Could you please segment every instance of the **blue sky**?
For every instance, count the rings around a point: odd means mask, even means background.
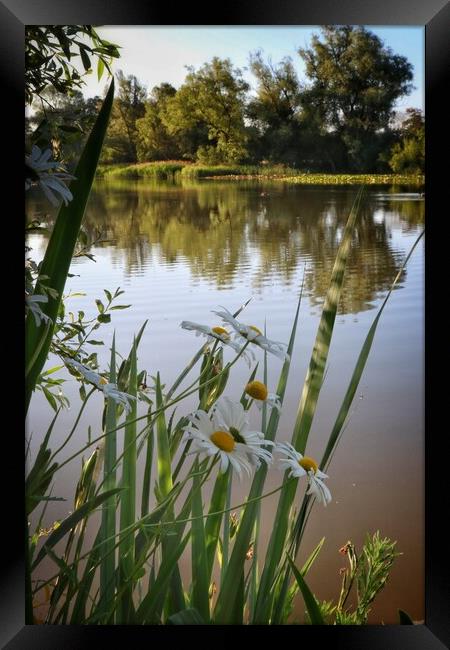
[[[298,48],[308,46],[313,33],[319,32],[319,27],[310,26],[266,27],[215,27],[203,26],[199,27],[103,26],[98,28],[98,34],[122,46],[120,59],[114,63],[114,70],[122,69],[125,74],[133,74],[149,89],[163,82],[168,82],[179,88],[187,72],[185,66],[191,65],[197,68],[214,56],[231,59],[234,65],[242,69],[247,82],[254,84],[254,77],[247,70],[249,53],[259,49],[263,50],[265,60],[270,57],[275,64],[285,56],[291,56],[300,78],[304,80],[304,65],[297,53]],[[409,95],[400,99],[396,108],[403,112],[408,106],[424,109],[424,26],[373,26],[366,26],[382,39],[385,45],[392,48],[394,53],[404,55],[413,65],[415,90]],[[103,79],[98,83],[96,73],[86,77],[87,84],[83,91],[86,96],[101,94],[105,84]]]

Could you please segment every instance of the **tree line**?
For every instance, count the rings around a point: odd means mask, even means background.
[[[319,35],[314,35],[309,47],[299,49],[298,54],[305,64],[305,79],[300,81],[292,59],[288,56],[275,64],[259,51],[249,54],[249,68],[255,80],[253,90],[230,59],[214,58],[197,69],[189,66],[183,83],[178,89],[168,83],[157,85],[149,92],[136,77],[118,72],[116,96],[102,156],[102,163],[130,163],[176,159],[183,159],[208,165],[227,164],[281,164],[312,172],[421,172],[424,168],[424,118],[420,109],[408,109],[402,122],[395,121],[395,102],[412,91],[412,66],[405,57],[395,54],[374,34],[362,26],[324,26]],[[69,95],[54,94],[38,107],[33,119],[36,124],[43,120],[47,129],[53,130],[53,141],[58,144],[58,129],[86,131],[95,118],[100,98],[84,99],[80,91],[75,90]],[[77,141],[75,134],[72,143],[76,149]]]

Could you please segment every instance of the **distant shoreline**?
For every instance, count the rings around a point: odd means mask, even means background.
[[[384,174],[316,173],[302,172],[293,168],[285,167],[280,165],[268,166],[241,165],[229,166],[224,165],[210,166],[188,163],[184,161],[160,161],[145,163],[106,165],[100,165],[97,171],[97,178],[150,178],[162,180],[178,178],[197,180],[201,179],[210,180],[272,180],[295,184],[324,185],[350,185],[357,184],[380,185],[411,185],[420,187],[424,185],[425,179],[424,175],[418,174]]]

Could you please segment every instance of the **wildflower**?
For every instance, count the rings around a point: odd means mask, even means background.
[[[272,443],[265,440],[261,432],[247,431],[247,422],[245,418],[237,407],[243,408],[241,404],[234,404],[225,397],[220,404],[216,405],[211,414],[200,409],[188,417],[190,424],[184,428],[186,439],[192,439],[194,444],[192,453],[203,453],[209,456],[218,456],[221,463],[220,471],[225,472],[230,464],[241,479],[242,468],[250,475],[252,465],[259,467],[261,460],[269,463],[272,459],[271,454],[261,446]]]
[[[287,454],[288,458],[281,458],[279,465],[280,469],[290,469],[290,476],[299,477],[307,475],[309,488],[306,494],[312,494],[321,502],[326,506],[331,500],[331,494],[328,488],[322,480],[329,477],[319,470],[317,462],[312,458],[304,456],[295,449],[290,443],[284,442],[277,445],[277,451]]]
[[[65,168],[58,162],[50,161],[51,155],[51,150],[42,151],[39,147],[33,144],[31,154],[25,158],[26,166],[34,172],[33,176],[39,179],[31,178],[31,173],[25,181],[25,189],[27,190],[34,184],[39,185],[50,202],[54,205],[58,205],[58,198],[54,195],[58,192],[61,196],[66,206],[73,197],[72,194],[66,185],[64,181],[75,179],[73,175],[69,174]]]
[[[237,343],[232,341],[229,332],[224,328],[220,326],[216,326],[212,327],[188,321],[182,321],[181,326],[184,329],[194,331],[197,336],[205,336],[209,343],[217,340],[222,343],[231,347],[235,352],[240,353],[242,352],[242,346]],[[246,350],[242,355],[249,364],[250,360]]]
[[[97,373],[85,367],[75,360],[67,358],[63,358],[66,365],[70,365],[76,369],[84,378],[104,393],[105,398],[111,398],[113,401],[122,405],[126,413],[131,412],[131,405],[129,400],[136,400],[136,397],[127,393],[119,391],[117,385],[113,383],[108,383],[107,379],[106,379]]]
[[[259,329],[254,325],[249,326],[239,322],[233,316],[227,309],[223,308],[225,311],[212,311],[217,315],[224,319],[222,320],[232,326],[236,333],[235,338],[250,342],[273,354],[283,360],[289,360],[290,358],[286,350],[287,346],[282,343],[273,341],[265,337]]]
[[[266,385],[260,381],[254,380],[246,385],[245,389],[245,393],[254,399],[258,408],[261,409],[264,403],[265,403],[270,407],[280,410],[281,405],[279,396],[273,393],[269,393]]]
[[[271,441],[265,440],[263,432],[257,431],[249,431],[248,415],[243,406],[240,402],[234,402],[227,397],[221,397],[215,404],[212,411],[218,422],[221,426],[230,432],[236,441],[244,444],[247,448],[249,457],[252,462],[258,469],[262,459],[268,464],[273,461],[272,454],[267,450],[262,448],[261,445],[274,445]]]
[[[38,303],[48,303],[48,297],[44,295],[26,295],[25,298],[26,305],[27,305],[35,320],[36,327],[40,327],[42,320],[46,322],[51,322],[50,317],[44,313]]]

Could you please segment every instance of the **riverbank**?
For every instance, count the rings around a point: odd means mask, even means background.
[[[207,166],[195,164],[184,161],[160,161],[145,163],[110,165],[99,165],[96,177],[107,178],[152,178],[160,180],[172,179],[179,175],[183,178],[198,179],[225,179],[235,180],[262,179],[279,180],[288,183],[322,185],[347,185],[360,184],[383,185],[411,185],[420,187],[424,185],[425,179],[424,175],[413,174],[340,174],[309,173],[280,165],[272,166],[257,166],[247,165],[225,166]]]

